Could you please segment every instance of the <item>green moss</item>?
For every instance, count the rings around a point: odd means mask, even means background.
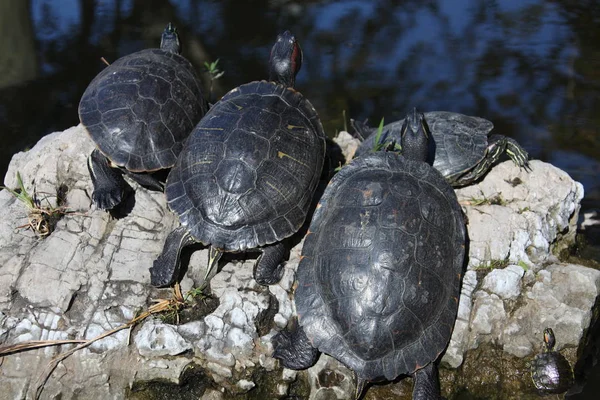
[[[504,200],[501,193],[498,193],[493,196],[489,197],[477,198],[473,197],[469,199],[469,203],[471,206],[488,205],[506,205],[507,203],[505,199]]]
[[[281,383],[282,368],[270,372],[260,368],[256,368],[250,379],[257,385],[253,389],[237,398],[243,398],[249,400],[256,400],[273,399],[278,398],[277,393],[277,385]],[[290,383],[287,399],[308,399],[310,392],[310,385],[305,371],[298,373],[295,381]]]
[[[509,262],[508,258],[500,260],[496,259],[491,260],[488,262],[475,267],[475,270],[487,270],[498,269],[502,269],[508,266]]]
[[[198,399],[203,395],[207,388],[212,387],[214,384],[211,378],[207,376],[202,368],[198,364],[190,363],[184,370],[180,379],[180,385],[166,380],[139,381],[133,383],[132,387],[128,391],[126,398],[134,400],[165,400],[174,399],[187,400]]]
[[[528,358],[519,358],[504,352],[499,347],[489,344],[483,344],[477,349],[466,352],[463,364],[457,369],[440,368],[440,380],[443,393],[449,400],[483,399],[494,400],[518,400],[540,399],[531,381],[528,363]]]

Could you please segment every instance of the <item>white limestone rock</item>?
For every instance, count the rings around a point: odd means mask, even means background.
[[[484,279],[482,285],[482,289],[497,295],[503,299],[514,299],[518,297],[521,292],[521,281],[525,271],[521,266],[514,265],[510,265],[502,269],[495,269],[489,272]]]
[[[192,349],[192,345],[186,341],[182,337],[173,326],[161,322],[155,319],[150,319],[144,323],[142,327],[135,336],[135,343],[140,354],[147,357],[158,357],[168,355],[173,356]]]
[[[573,242],[576,231],[580,202],[583,197],[583,186],[570,178],[568,174],[550,164],[535,160],[530,160],[531,172],[520,169],[510,160],[495,166],[480,183],[456,190],[457,195],[465,210],[468,220],[468,230],[470,241],[469,268],[475,268],[487,265],[493,260],[507,260],[513,264],[524,263],[529,266],[536,268],[548,259],[552,253],[560,250]]]

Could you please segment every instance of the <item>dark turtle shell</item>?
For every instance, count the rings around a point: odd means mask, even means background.
[[[175,166],[169,174],[165,191],[170,209],[179,215],[182,225],[187,228],[195,240],[225,251],[242,251],[277,242],[295,233],[304,222],[322,170],[325,148],[325,134],[315,109],[298,91],[272,82],[261,81],[246,84],[232,90],[213,106],[193,131]]]
[[[449,341],[456,317],[465,253],[466,232],[463,214],[453,190],[440,173],[426,163],[408,160],[394,153],[376,152],[354,160],[333,177],[316,210],[306,237],[297,274],[298,286],[294,295],[300,323],[313,346],[343,362],[365,380],[393,379],[402,374],[410,374],[436,360]]]
[[[106,68],[94,78],[84,93],[79,105],[79,115],[81,121],[102,153],[111,160],[113,164],[134,172],[151,171],[173,167],[186,138],[206,111],[200,83],[190,62],[180,55],[160,49],[147,49],[120,58]]]
[[[559,394],[565,392],[572,386],[574,381],[572,369],[568,361],[563,355],[556,351],[548,351],[536,355],[531,363],[531,372],[533,383],[537,389],[544,393],[551,394]]]
[[[435,148],[435,156],[432,165],[445,176],[449,181],[453,181],[456,176],[461,174],[478,164],[485,156],[488,145],[488,134],[493,130],[493,123],[483,118],[443,111],[424,112],[425,118],[432,134]],[[384,126],[378,142],[383,143],[389,143],[395,141],[398,145],[400,142],[400,131],[405,119],[403,119]],[[373,134],[366,138],[357,150],[356,155],[364,154],[374,147],[377,135]]]

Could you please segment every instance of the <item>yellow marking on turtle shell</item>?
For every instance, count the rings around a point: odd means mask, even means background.
[[[199,161],[192,164],[188,167],[188,168],[192,167],[196,165],[200,165],[209,164],[213,163],[213,160],[202,160],[204,161]]]
[[[283,198],[287,200],[287,197],[274,185],[267,181],[266,180],[266,184],[279,193]]]
[[[296,162],[306,167],[308,167],[307,164],[304,163],[298,160],[286,153],[279,151],[277,153],[277,157],[280,158],[287,157]]]
[[[291,130],[294,129],[305,129],[305,127],[303,126],[299,126],[288,124],[287,127],[287,129]]]

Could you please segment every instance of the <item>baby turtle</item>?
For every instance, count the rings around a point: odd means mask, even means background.
[[[304,222],[320,177],[325,153],[325,135],[317,113],[311,103],[293,88],[302,60],[302,51],[294,36],[287,31],[279,36],[270,53],[270,81],[252,82],[233,89],[211,108],[193,131],[174,168],[170,171],[165,191],[170,209],[178,215],[182,225],[168,236],[163,251],[150,270],[152,286],[169,286],[178,276],[180,251],[184,246],[196,242],[210,245],[209,260],[206,276],[210,275],[222,252],[260,251],[254,274],[257,282],[264,285],[278,282],[283,271],[281,263],[287,250],[281,240],[297,232]]]
[[[465,266],[466,229],[464,216],[453,189],[439,172],[426,162],[430,134],[423,116],[415,110],[404,119],[401,137],[404,155],[391,152],[375,152],[355,159],[333,177],[318,205],[306,236],[297,273],[298,286],[294,294],[299,323],[274,336],[274,355],[286,368],[303,369],[315,364],[319,352],[325,352],[355,371],[357,379],[356,398],[360,396],[367,381],[392,380],[401,375],[411,375],[415,380],[413,399],[441,399],[436,361],[449,342],[457,313],[462,274]]]
[[[433,166],[440,171],[452,186],[457,187],[469,185],[486,174],[492,166],[504,152],[520,167],[528,168],[528,153],[513,139],[497,134],[489,135],[493,128],[493,123],[485,119],[452,112],[438,111],[423,113],[432,134],[433,160]],[[365,139],[357,150],[356,156],[366,153],[380,144],[400,143],[400,136],[404,119],[385,125],[379,138],[374,133],[378,130],[367,127],[363,122],[351,121],[356,133]]]
[[[535,356],[531,364],[531,374],[534,385],[540,392],[548,394],[559,394],[565,392],[573,385],[574,379],[573,372],[569,362],[561,353],[553,350],[555,343],[555,337],[552,328],[545,328],[543,333],[544,337],[543,351]]]
[[[190,62],[181,55],[178,34],[170,23],[163,32],[160,49],[147,49],[122,57],[111,64],[95,77],[85,91],[79,105],[79,115],[81,122],[97,146],[88,159],[88,167],[94,188],[92,195],[93,202],[99,208],[107,210],[112,209],[122,201],[126,190],[131,190],[121,175],[126,174],[141,185],[157,190],[163,190],[163,184],[148,172],[169,168],[174,165],[186,139],[206,111],[206,105],[201,88],[201,84]]]

